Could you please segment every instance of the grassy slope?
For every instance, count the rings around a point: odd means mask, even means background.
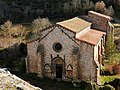
[[[120,75],[115,75],[113,76],[101,76],[100,78],[102,86],[103,85],[107,82],[108,83],[114,81],[116,79],[120,79]]]

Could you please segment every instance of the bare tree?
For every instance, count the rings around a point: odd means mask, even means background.
[[[32,33],[33,31],[35,39],[36,37],[40,36],[40,35],[39,31],[45,28],[50,26],[51,24],[48,18],[42,18],[38,17],[40,18],[36,19],[32,22],[33,29]]]
[[[101,13],[104,13],[105,8],[106,10],[105,3],[102,1],[98,1],[95,5],[95,11],[97,11]]]
[[[10,33],[12,37],[22,37],[22,39],[25,35],[25,31],[26,29],[23,25],[19,24],[14,26],[13,26]]]
[[[6,21],[3,25],[2,24],[0,28],[1,30],[3,35],[6,37],[12,38],[15,37],[17,38],[20,37],[24,38],[26,34],[25,32],[26,28],[22,25],[21,24],[15,25],[13,25],[11,21],[7,20],[9,21]]]
[[[48,18],[42,18],[38,17],[40,18],[36,19],[32,22],[33,29],[36,33],[37,32],[51,25],[51,24]]]
[[[11,21],[9,20],[7,21],[2,25],[0,27],[2,31],[4,34],[4,36],[10,37],[11,35],[10,34],[12,27],[13,26]]]

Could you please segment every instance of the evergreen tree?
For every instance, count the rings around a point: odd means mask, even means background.
[[[109,60],[109,61],[111,64],[114,56],[115,50],[115,48],[114,39],[112,33],[109,33],[107,37],[106,46],[106,59]]]

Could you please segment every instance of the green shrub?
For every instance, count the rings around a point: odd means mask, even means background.
[[[88,82],[86,89],[84,90],[99,90],[98,84],[97,86],[96,83],[90,82],[89,84]]]
[[[86,82],[82,81],[82,83],[81,81],[79,86],[80,90],[99,90],[99,89],[98,85],[94,82]]]
[[[100,80],[101,78],[101,83],[103,86],[106,82],[107,83],[114,81],[115,79],[119,79],[120,77],[120,75],[116,75],[112,76],[101,76]]]
[[[81,81],[80,84],[80,89],[84,89],[83,90],[86,88],[87,83],[83,81]]]
[[[100,90],[114,90],[116,89],[112,86],[108,84],[108,85],[103,86],[98,89]]]

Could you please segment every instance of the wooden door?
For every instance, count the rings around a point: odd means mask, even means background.
[[[62,78],[62,64],[56,64],[56,78]]]

